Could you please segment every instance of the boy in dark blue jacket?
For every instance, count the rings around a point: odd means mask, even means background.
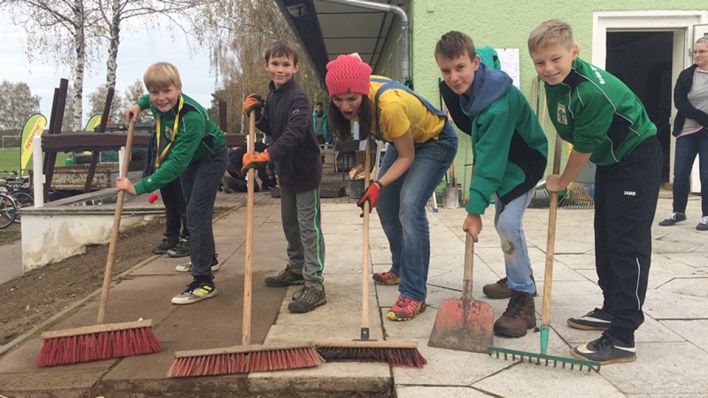
[[[265,279],[266,286],[276,287],[297,284],[305,284],[293,297],[287,309],[295,313],[309,312],[326,303],[322,272],[324,268],[325,245],[321,227],[319,188],[322,170],[319,146],[314,133],[312,116],[306,91],[291,78],[299,69],[297,53],[285,42],[279,41],[272,44],[265,54],[265,67],[272,79],[265,104],[258,95],[250,95],[243,104],[244,113],[256,112],[257,127],[272,138],[272,144],[265,151],[243,154],[243,169],[246,170],[273,161],[281,189],[281,216],[285,235],[288,242],[287,251],[289,262],[279,274]]]

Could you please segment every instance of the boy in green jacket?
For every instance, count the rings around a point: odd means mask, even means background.
[[[149,94],[140,98],[138,103],[127,108],[125,112],[128,122],[133,121],[141,110],[150,109],[156,121],[156,171],[133,185],[127,178],[117,178],[116,188],[132,195],[138,195],[156,190],[180,178],[186,206],[187,224],[190,235],[189,244],[191,271],[193,280],[184,291],[172,298],[172,304],[191,304],[217,295],[212,272],[218,265],[215,261],[215,248],[212,227],[213,209],[217,191],[226,166],[227,150],[223,133],[201,105],[183,93],[179,73],[173,64],[160,62],[149,66],[144,74],[144,82]]]
[[[600,338],[574,348],[571,353],[576,357],[596,361],[604,364],[636,360],[634,333],[643,321],[642,305],[645,299],[651,255],[651,227],[656,209],[661,175],[662,155],[654,124],[650,121],[643,105],[633,92],[619,79],[579,58],[579,45],[573,40],[572,29],[568,24],[555,19],[544,22],[530,33],[528,48],[538,74],[545,84],[549,115],[559,135],[574,146],[563,173],[549,176],[546,184],[547,190],[555,192],[565,189],[590,160],[597,165],[595,181],[595,244],[596,268],[604,300],[601,308],[597,308],[580,317],[568,319],[568,326],[583,330],[604,330]]]
[[[542,178],[547,163],[547,141],[536,117],[522,93],[513,85],[510,77],[502,71],[492,69],[480,61],[471,38],[462,32],[452,31],[442,36],[435,47],[435,56],[444,82],[457,96],[447,97],[447,101],[458,100],[458,108],[469,118],[471,126],[470,131],[474,158],[473,179],[470,189],[470,196],[463,228],[476,242],[482,229],[481,216],[494,198],[495,210],[495,226],[500,237],[505,261],[506,273],[505,283],[511,291],[511,297],[506,310],[494,325],[495,334],[508,337],[520,337],[526,335],[528,329],[536,326],[535,309],[533,297],[536,291],[521,220],[532,197],[536,183]],[[465,132],[470,125],[466,123]]]

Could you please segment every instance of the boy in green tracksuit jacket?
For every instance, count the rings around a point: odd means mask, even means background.
[[[462,227],[476,242],[482,228],[481,216],[494,198],[495,206],[495,226],[501,239],[505,262],[506,277],[496,283],[485,286],[485,293],[496,298],[511,297],[506,310],[493,326],[497,335],[509,337],[520,337],[526,335],[528,329],[536,326],[535,310],[533,296],[536,292],[522,224],[523,215],[532,197],[536,183],[542,178],[547,163],[547,140],[536,117],[522,93],[513,85],[510,77],[502,71],[492,69],[480,61],[471,38],[464,33],[452,31],[442,36],[436,46],[435,55],[445,86],[457,95],[443,97],[468,117],[469,122],[459,127],[471,135],[474,158],[473,179],[470,189],[470,198],[467,208],[467,217]],[[508,294],[501,295],[502,290]]]
[[[547,190],[559,191],[565,188],[590,160],[597,164],[595,183],[595,243],[596,267],[603,296],[603,305],[581,317],[567,319],[570,327],[585,330],[604,330],[603,335],[598,339],[574,348],[571,353],[579,358],[597,361],[602,364],[635,361],[634,332],[643,321],[642,305],[645,298],[651,254],[651,229],[659,192],[662,158],[661,149],[656,136],[656,130],[639,99],[625,84],[612,75],[578,58],[579,46],[573,39],[571,26],[554,18],[544,22],[531,33],[528,40],[528,47],[538,75],[544,81],[550,118],[561,137],[574,145],[562,175],[550,175],[547,180]]]
[[[150,109],[156,121],[156,171],[133,185],[127,178],[117,178],[116,187],[132,195],[138,195],[156,190],[179,178],[181,183],[186,205],[187,225],[189,231],[190,267],[193,279],[184,291],[172,298],[172,304],[191,304],[217,295],[212,272],[218,268],[215,258],[215,248],[212,227],[213,209],[217,191],[226,166],[227,151],[223,132],[211,119],[204,108],[181,91],[182,86],[178,71],[172,64],[161,62],[150,65],[144,75],[144,82],[149,94],[140,98],[138,103],[127,108],[125,112],[127,121],[133,121],[141,110]]]

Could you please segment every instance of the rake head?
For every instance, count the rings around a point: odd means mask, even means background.
[[[566,368],[567,366],[571,370],[576,370],[583,371],[585,367],[589,373],[591,371],[599,372],[601,364],[598,362],[573,358],[568,358],[536,353],[527,352],[508,349],[495,347],[490,347],[488,353],[490,357],[495,353],[497,358],[503,357],[504,360],[510,360],[514,361],[519,360],[538,365],[558,367]]]

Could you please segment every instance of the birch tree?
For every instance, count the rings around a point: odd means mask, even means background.
[[[50,53],[61,63],[72,65],[73,81],[73,94],[70,101],[74,112],[71,122],[71,128],[77,131],[81,129],[82,103],[83,86],[87,55],[91,54],[89,44],[96,42],[97,37],[96,30],[97,14],[95,8],[87,6],[83,0],[0,0],[0,7],[11,9],[13,21],[18,25],[22,26],[27,34],[27,56],[31,61],[37,54]]]
[[[183,27],[184,21],[176,18],[188,10],[201,4],[199,0],[177,0],[163,1],[141,0],[97,0],[97,7],[99,11],[101,24],[106,34],[104,38],[108,43],[108,49],[106,83],[106,88],[115,88],[117,71],[117,60],[120,41],[120,34],[123,22],[132,18],[141,18],[146,22],[146,26],[159,26],[161,20],[168,21],[171,26],[175,26],[186,33],[188,28]]]

